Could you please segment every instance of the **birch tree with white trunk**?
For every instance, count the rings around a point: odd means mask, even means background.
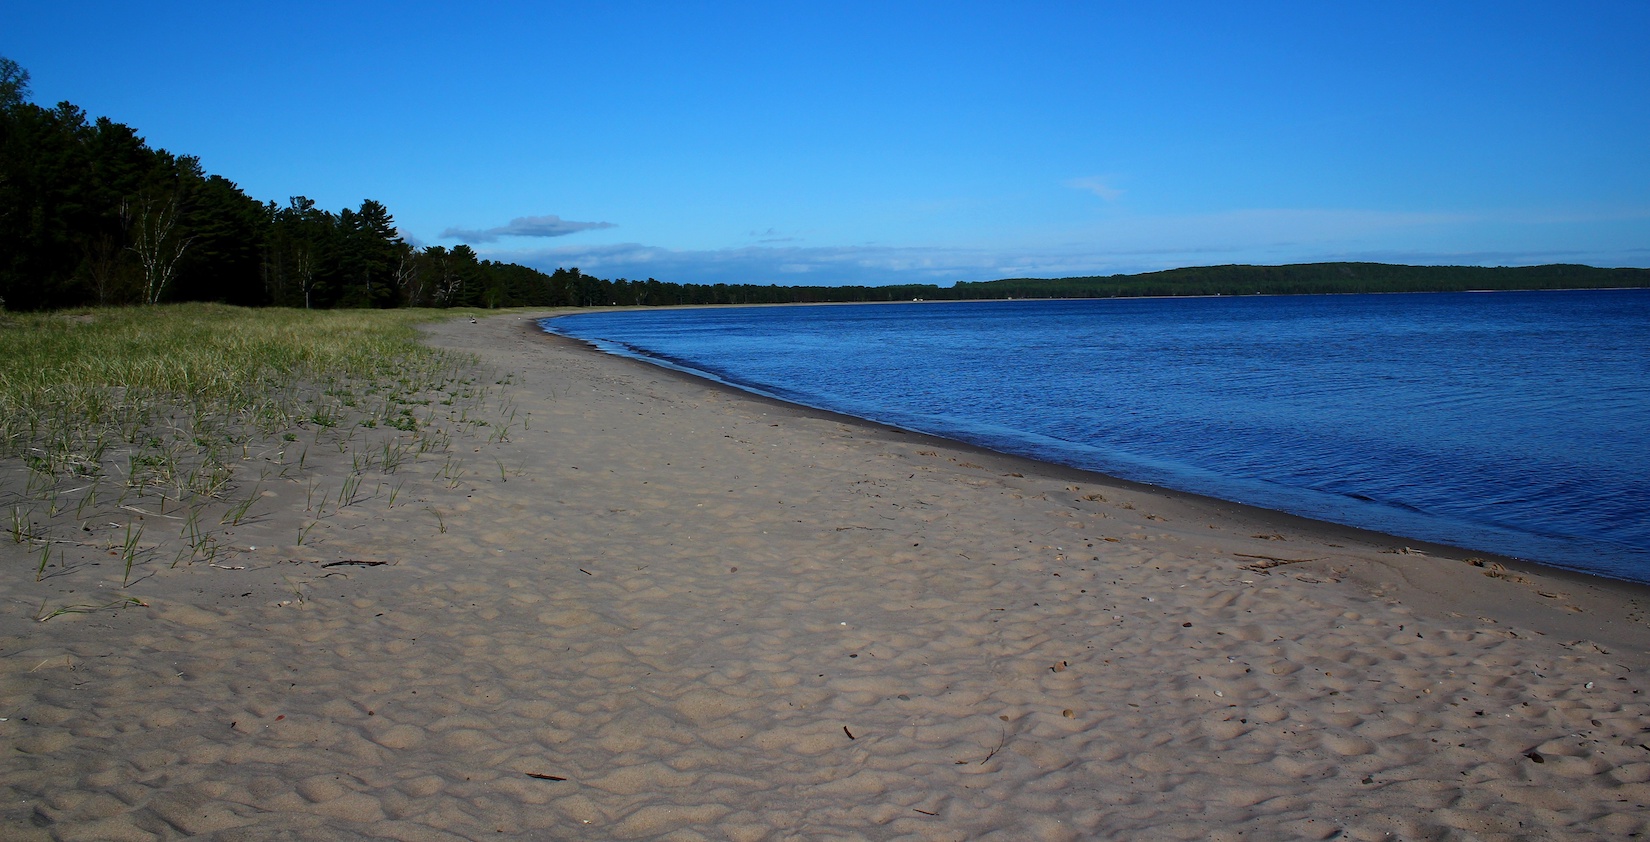
[[[194,238],[178,236],[177,224],[181,215],[178,191],[159,199],[146,191],[136,198],[122,201],[121,217],[128,229],[131,242],[128,248],[137,255],[144,279],[144,303],[151,305],[158,304],[168,284],[174,276],[178,263]]]

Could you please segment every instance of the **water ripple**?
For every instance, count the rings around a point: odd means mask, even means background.
[[[719,379],[791,400],[1115,475],[1370,528],[1513,555],[1621,578],[1650,580],[1650,383],[1650,290],[1586,292],[1010,302],[617,312],[568,316],[548,323],[555,332],[622,344],[618,351],[715,374]]]

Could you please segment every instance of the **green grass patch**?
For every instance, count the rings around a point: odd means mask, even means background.
[[[305,422],[328,427],[359,402],[351,383],[380,383],[380,391],[405,399],[455,373],[456,360],[416,343],[416,325],[469,314],[446,310],[363,310],[311,311],[274,308],[252,309],[210,304],[185,304],[159,307],[98,309],[44,314],[0,314],[0,455],[76,451],[88,426],[119,434],[128,440],[153,427],[156,412],[184,410],[194,416],[253,423],[265,433]],[[326,384],[327,406],[300,406],[295,393],[302,384]]]
[[[455,486],[464,472],[450,451],[455,438],[479,440],[490,416],[506,427],[513,411],[472,357],[418,344],[417,325],[473,315],[466,311],[309,311],[190,304],[36,314],[0,313],[0,532],[23,551],[36,584],[70,593],[92,586],[127,589],[163,568],[217,560],[240,552],[219,528],[259,518],[257,506],[264,483],[306,483],[310,451],[348,454],[350,469],[335,500],[323,493],[315,521],[378,497],[363,475],[373,468],[387,475],[421,459],[445,459],[440,478]],[[48,613],[44,601],[37,620],[128,604],[72,605]],[[306,544],[313,521],[296,538]]]
[[[36,412],[48,407],[68,407],[91,414],[133,392],[193,403],[206,402],[233,409],[247,406],[300,379],[371,379],[404,371],[408,366],[437,353],[415,343],[415,325],[458,316],[454,311],[408,310],[359,310],[313,311],[272,308],[254,309],[208,304],[0,315],[0,416]]]

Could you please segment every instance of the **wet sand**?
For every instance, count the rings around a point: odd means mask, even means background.
[[[120,570],[84,564],[39,584],[27,544],[0,540],[0,830],[7,839],[674,838],[1618,839],[1650,831],[1650,625],[1642,589],[1409,542],[1116,481],[755,398],[546,335],[516,315],[430,329],[429,343],[476,354],[496,385],[483,417],[468,417],[449,451],[363,472],[349,448],[312,448],[298,477],[266,482],[252,518],[233,527],[211,523],[224,549],[211,563],[151,566],[128,588]],[[148,604],[35,621],[39,607],[127,594]],[[339,489],[359,476],[359,500],[316,512],[316,489]],[[152,560],[178,538],[155,526]]]

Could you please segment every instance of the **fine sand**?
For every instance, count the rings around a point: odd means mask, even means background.
[[[1650,633],[1643,590],[1402,541],[1119,482],[759,399],[542,334],[516,315],[433,327],[429,343],[478,355],[494,394],[445,452],[362,473],[347,447],[311,447],[301,477],[268,480],[243,523],[210,522],[220,553],[170,568],[186,530],[140,502],[148,559],[125,588],[113,529],[88,522],[85,557],[38,583],[31,544],[0,540],[0,839],[729,839],[1623,839],[1650,832]],[[105,605],[128,593],[147,604],[37,619],[45,605]],[[362,483],[343,508],[313,505],[353,475]],[[250,463],[289,458],[276,442],[246,450]]]

